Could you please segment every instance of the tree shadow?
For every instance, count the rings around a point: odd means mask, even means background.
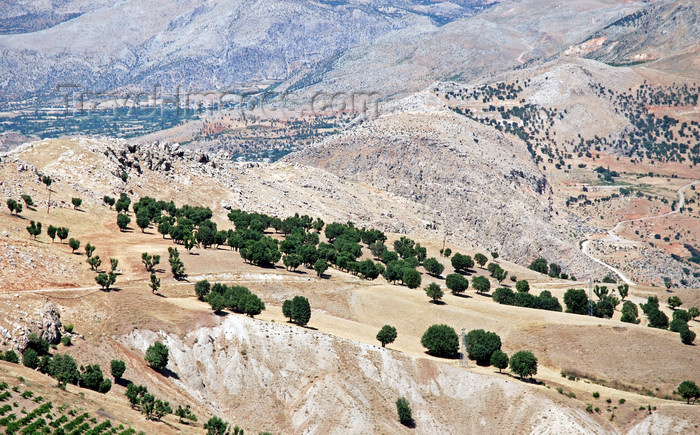
[[[401,424],[408,428],[413,429],[417,428],[416,427],[416,425],[415,420],[411,419],[410,421],[401,422]]]
[[[229,315],[229,313],[222,310],[217,310],[219,311],[214,311],[213,314],[219,317],[225,317]]]
[[[489,293],[476,293],[476,295],[483,297],[485,297],[491,299],[492,299],[492,295]]]
[[[332,277],[329,275],[324,273],[324,274],[319,275],[318,278],[323,279],[329,279]]]
[[[436,301],[431,300],[431,301],[428,302],[435,305],[446,305],[446,302],[440,300]]]
[[[161,370],[160,373],[166,377],[175,379],[180,380],[179,375],[166,367]]]
[[[449,293],[452,295],[461,298],[465,299],[469,299],[473,297],[465,293],[459,293],[457,294],[453,293]]]
[[[154,295],[155,295],[162,298],[167,298],[166,296],[161,294],[162,293],[154,293]]]
[[[132,381],[124,378],[119,378],[121,379],[115,379],[115,384],[125,387],[127,387],[133,383]]]
[[[429,351],[428,351],[423,352],[427,355],[431,356],[448,360],[455,360],[460,359],[460,357],[461,353],[459,352],[453,355],[446,355],[436,354]]]
[[[298,325],[305,329],[316,331],[318,331],[318,328],[306,325]]]

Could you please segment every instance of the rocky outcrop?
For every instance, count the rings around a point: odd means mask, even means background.
[[[61,337],[61,331],[62,325],[58,308],[51,302],[47,300],[41,305],[37,304],[37,301],[27,300],[21,305],[17,303],[14,312],[15,316],[11,319],[9,318],[1,319],[0,332],[0,341],[3,347],[8,347],[21,352],[27,347],[29,334],[35,333],[41,338],[47,341],[51,344],[59,344]],[[32,311],[26,310],[32,306],[36,306]]]

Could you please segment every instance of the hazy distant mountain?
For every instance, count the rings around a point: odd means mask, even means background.
[[[91,3],[80,0],[47,2],[1,2],[0,53],[0,93],[4,101],[55,92],[58,85],[75,84],[90,91],[106,91],[121,87],[148,90],[157,83],[167,91],[178,85],[199,89],[219,88],[256,80],[280,80],[309,69],[354,44],[371,41],[390,31],[415,26],[440,25],[471,14],[485,2],[481,0],[437,3],[415,0],[383,0],[379,1],[223,0],[128,0],[114,4]]]

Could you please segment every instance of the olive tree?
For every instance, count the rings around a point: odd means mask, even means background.
[[[396,329],[392,326],[388,325],[384,325],[380,330],[376,336],[376,339],[381,343],[383,348],[387,344],[393,343],[397,337],[397,333]]]

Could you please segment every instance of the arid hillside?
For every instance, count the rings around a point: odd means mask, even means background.
[[[489,432],[686,433],[699,424],[694,407],[672,400],[678,383],[700,370],[696,346],[682,345],[676,333],[647,327],[643,314],[639,325],[620,322],[620,311],[606,319],[499,304],[470,288],[464,296],[446,294],[442,304],[431,304],[423,291],[387,282],[382,276],[368,281],[338,268],[330,268],[322,279],[304,265],[291,272],[280,265],[261,267],[242,261],[240,254],[227,247],[180,249],[187,276],[176,280],[165,261],[174,242],[151,226],[143,232],[132,222],[123,233],[116,227],[116,213],[101,198],[124,191],[134,200],[148,195],[184,204],[212,206],[214,221],[222,228],[233,227],[225,216],[230,207],[285,215],[308,212],[311,206],[325,222],[350,220],[387,231],[388,245],[408,233],[445,266],[442,276],[431,276],[420,266],[423,283],[445,284],[444,276],[454,271],[449,260],[438,255],[443,247],[474,256],[478,250],[455,242],[446,244],[421,224],[422,206],[382,190],[339,179],[321,170],[285,163],[270,165],[236,165],[211,155],[181,152],[169,145],[135,148],[121,141],[76,139],[33,143],[4,156],[0,166],[3,194],[13,198],[28,191],[37,204],[16,216],[3,209],[0,221],[5,254],[0,278],[2,318],[7,322],[20,304],[28,314],[2,326],[12,335],[37,330],[31,313],[50,300],[58,309],[62,324],[74,324],[72,347],[59,344],[55,352],[72,354],[80,363],[107,366],[112,358],[127,361],[126,379],[175,404],[189,404],[200,419],[197,424],[181,425],[174,416],[166,416],[163,423],[148,421],[127,406],[124,385],[116,385],[103,397],[118,404],[99,415],[147,431],[202,433],[202,423],[215,414],[250,431],[292,432],[395,433],[409,430],[396,421],[395,399],[403,394],[410,400],[418,433],[459,433],[466,427]],[[495,368],[428,356],[420,342],[426,327],[442,322],[460,331],[481,328],[499,333],[507,354],[530,349],[540,360],[535,382],[524,382],[508,372],[500,374]],[[265,302],[267,308],[253,320],[226,310],[216,314],[194,295],[194,284],[200,280],[247,286]],[[554,279],[499,258],[497,262],[512,275],[529,281],[533,295],[546,290],[561,301],[567,288],[585,285]],[[102,291],[96,284],[83,250],[87,241],[94,245],[108,271],[107,258],[119,259],[114,291]],[[31,220],[66,226],[83,245],[73,254],[65,242],[51,241],[44,232],[32,241],[25,228]],[[286,322],[281,303],[297,294],[308,298],[313,311],[307,329]],[[80,388],[51,392],[56,380],[34,372],[24,377],[46,397],[80,402]],[[143,360],[144,350],[158,338],[171,349],[166,372],[154,372]],[[163,256],[155,271],[162,283],[157,295],[148,288],[149,276],[140,260],[143,251]],[[651,294],[665,301],[665,289],[637,286],[630,289],[629,301],[642,302]],[[395,325],[399,336],[386,350],[378,346],[375,335],[384,324]],[[26,369],[4,364],[0,377],[16,382]],[[685,307],[698,305],[697,290],[676,290]],[[475,266],[466,276],[484,276],[491,282],[491,292],[498,285],[485,268]],[[48,194],[38,175],[52,176],[50,214],[46,210]],[[416,233],[403,226],[390,231],[392,223],[404,220],[415,225]],[[81,197],[84,202],[74,210],[70,198]],[[20,340],[8,339],[3,346],[20,347]],[[659,308],[671,318],[673,311],[664,304]],[[93,404],[80,404],[84,409],[96,412]],[[283,236],[271,230],[268,236],[282,240]],[[600,411],[585,412],[588,403]],[[365,245],[363,258],[372,258]]]

